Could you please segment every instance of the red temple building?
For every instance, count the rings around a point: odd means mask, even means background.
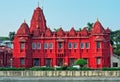
[[[36,66],[53,66],[51,67],[57,66],[61,66],[65,63],[66,63],[70,66],[72,66],[73,65],[75,60],[82,58],[84,58],[86,61],[87,59],[87,67],[92,68],[97,68],[110,67],[110,31],[107,27],[107,29],[104,29],[101,23],[97,20],[94,24],[91,31],[89,31],[85,28],[80,31],[76,31],[73,27],[68,31],[64,31],[61,27],[58,31],[51,31],[51,29],[47,27],[45,17],[43,13],[43,10],[39,7],[37,7],[34,11],[33,15],[31,20],[30,27],[26,23],[25,21],[22,23],[15,36],[14,40],[13,59],[13,66],[18,68],[23,67],[28,68]]]
[[[12,58],[13,54],[12,53],[12,49],[4,45],[0,45],[0,67],[12,67]]]

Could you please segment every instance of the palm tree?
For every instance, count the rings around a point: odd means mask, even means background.
[[[92,23],[88,22],[87,25],[88,32],[89,31],[93,30],[92,29],[92,27],[94,23]]]
[[[61,28],[54,28],[54,31],[56,32]]]
[[[82,29],[80,27],[78,31],[82,31]]]
[[[15,32],[9,32],[9,38],[12,42],[14,39]]]

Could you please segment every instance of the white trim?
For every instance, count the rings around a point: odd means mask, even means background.
[[[80,43],[80,48],[83,49],[85,48],[85,46],[84,42],[81,42]],[[83,43],[83,47],[81,44]]]
[[[44,49],[48,49],[48,43],[44,43]]]
[[[49,42],[49,49],[50,49],[54,49],[53,48],[53,43],[50,43]],[[52,45],[52,47],[50,48],[50,44]]]
[[[36,43],[34,41],[32,44],[32,49],[36,49]]]
[[[68,49],[72,49],[72,42],[68,42]],[[71,47],[70,48],[70,46],[71,46]]]
[[[41,49],[41,43],[37,43],[37,49]],[[38,46],[39,44],[39,48]]]

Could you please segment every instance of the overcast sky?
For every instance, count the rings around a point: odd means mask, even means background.
[[[77,31],[77,29],[85,27],[88,22],[94,23],[96,21],[97,17],[105,29],[106,28],[108,27],[113,30],[117,30],[120,29],[120,0],[39,0],[39,3],[40,7],[43,7],[44,14],[47,22],[47,27],[48,25],[51,29],[55,28],[59,28],[61,25],[63,29],[64,30],[68,31],[72,28],[70,27],[74,27]],[[30,25],[30,21],[32,17],[34,9],[38,6],[38,0],[1,0],[0,5],[0,36],[8,36],[8,35],[10,31],[15,31],[16,33],[18,29],[25,19],[28,24],[29,25]]]

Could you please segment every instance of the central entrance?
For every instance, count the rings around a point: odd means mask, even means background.
[[[52,63],[51,58],[47,58],[46,61],[46,65],[47,67],[51,67],[52,65],[51,66]]]
[[[57,58],[57,66],[63,66],[63,59],[61,58]]]

